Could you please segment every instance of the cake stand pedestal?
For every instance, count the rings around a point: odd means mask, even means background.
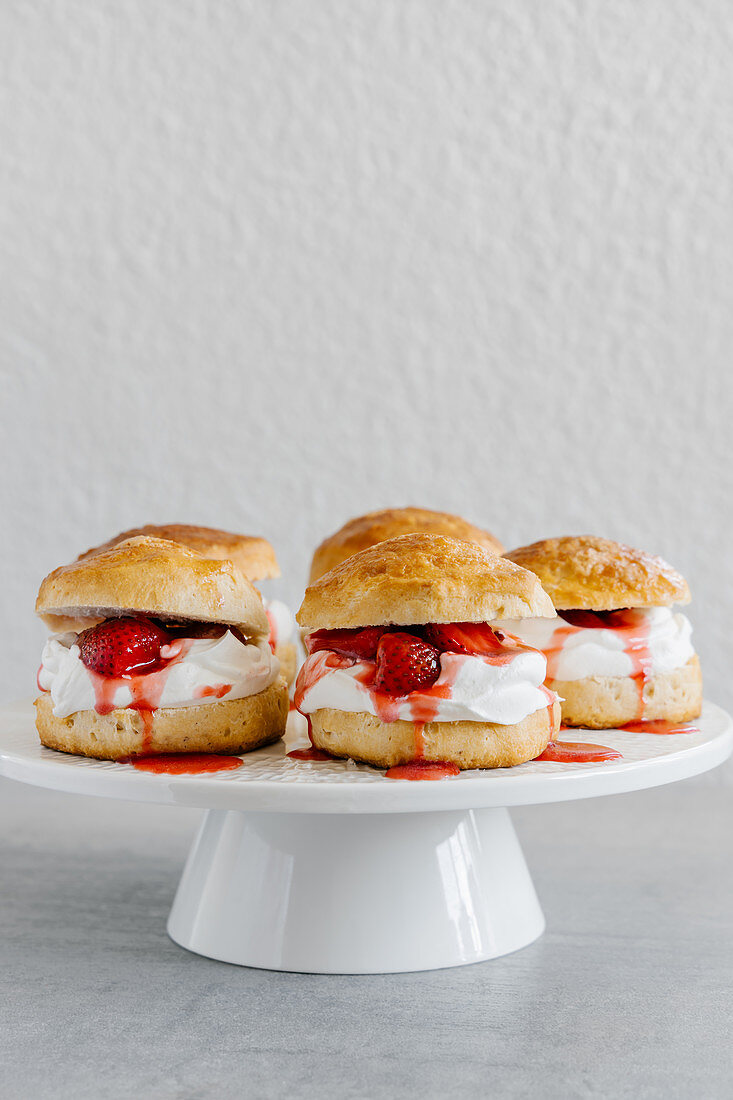
[[[147,774],[130,766],[75,757],[45,749],[37,742],[32,707],[21,704],[0,709],[0,774],[16,780],[75,793],[199,807],[208,809],[186,864],[167,927],[173,940],[191,951],[228,962],[276,970],[328,973],[374,973],[422,970],[466,964],[507,954],[534,941],[544,930],[544,920],[508,811],[510,807],[614,794],[656,786],[698,774],[720,764],[733,750],[733,722],[722,709],[706,703],[697,732],[666,736],[615,731],[569,731],[566,739],[596,741],[619,750],[624,759],[611,763],[561,764],[535,761],[507,770],[465,772],[451,780],[416,782],[386,780],[380,771],[348,762],[307,763],[288,759],[282,743],[246,755],[241,769],[206,775]]]
[[[168,923],[169,934],[179,944],[207,956],[269,969],[345,973],[366,973],[434,969],[491,958],[521,948],[542,934],[545,922],[507,810],[497,809],[347,816],[208,811],[187,863]]]

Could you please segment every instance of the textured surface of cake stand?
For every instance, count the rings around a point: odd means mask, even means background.
[[[537,761],[506,770],[464,772],[451,780],[411,782],[385,779],[381,771],[348,762],[309,763],[288,759],[283,743],[246,755],[241,769],[206,775],[149,774],[126,765],[90,760],[45,749],[37,740],[32,706],[21,703],[0,709],[0,773],[20,781],[72,793],[200,807],[207,811],[185,867],[168,924],[170,937],[189,950],[228,962],[271,969],[328,973],[373,973],[431,969],[470,963],[503,955],[529,944],[544,931],[544,919],[507,808],[640,790],[696,775],[720,764],[733,749],[733,724],[725,711],[706,703],[698,732],[664,736],[616,731],[567,731],[562,739],[599,743],[622,752],[622,761],[573,765]]]

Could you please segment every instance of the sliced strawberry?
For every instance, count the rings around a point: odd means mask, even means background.
[[[309,653],[324,650],[330,650],[337,653],[360,660],[373,660],[376,654],[379,640],[387,628],[383,627],[368,627],[355,629],[317,630],[306,637],[306,646]]]
[[[639,609],[626,609],[599,611],[591,611],[579,609],[565,610],[558,610],[557,614],[563,619],[575,627],[587,629],[623,629],[632,628],[638,625],[643,616],[643,612]]]
[[[150,620],[160,629],[166,633],[178,638],[213,639],[222,637],[227,631],[235,632],[237,628],[226,624],[198,621],[161,622]]]
[[[383,634],[377,647],[376,658],[375,687],[377,691],[400,696],[429,687],[437,680],[440,673],[440,662],[438,650],[415,635],[397,632]]]
[[[499,632],[495,631],[486,623],[461,622],[446,624],[428,624],[425,628],[425,637],[441,652],[476,655],[489,655],[501,650],[504,636]]]
[[[601,629],[606,628],[609,624],[604,621],[601,613],[580,609],[574,609],[570,610],[558,610],[557,614],[564,620],[575,627],[586,629]]]
[[[172,640],[167,632],[149,619],[131,617],[107,620],[83,632],[78,639],[81,661],[87,668],[101,676],[117,677],[134,673],[140,674],[149,671],[161,662],[161,647]]]

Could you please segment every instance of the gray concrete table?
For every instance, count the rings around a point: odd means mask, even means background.
[[[164,924],[199,812],[58,794],[2,780],[0,784],[2,1007],[0,1091],[5,1100],[113,1098],[364,1097],[733,1097],[731,1030],[733,999],[733,806],[729,789],[692,781],[636,794],[512,811],[549,925],[545,937],[517,954],[464,968],[405,975],[346,977],[275,973],[234,967],[189,954],[168,941]]]

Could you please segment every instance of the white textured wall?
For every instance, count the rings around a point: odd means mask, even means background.
[[[458,511],[496,531],[510,545],[551,534],[595,531],[661,552],[686,573],[696,595],[692,610],[712,696],[733,704],[729,676],[733,308],[733,124],[733,8],[724,2],[618,0],[598,2],[358,0],[323,2],[148,0],[9,0],[0,6],[2,455],[3,565],[7,593],[1,689],[5,697],[31,692],[42,630],[31,615],[36,586],[45,571],[122,527],[146,521],[192,520],[268,534],[285,567],[280,590],[297,603],[313,543],[351,514],[386,504],[416,503]]]

